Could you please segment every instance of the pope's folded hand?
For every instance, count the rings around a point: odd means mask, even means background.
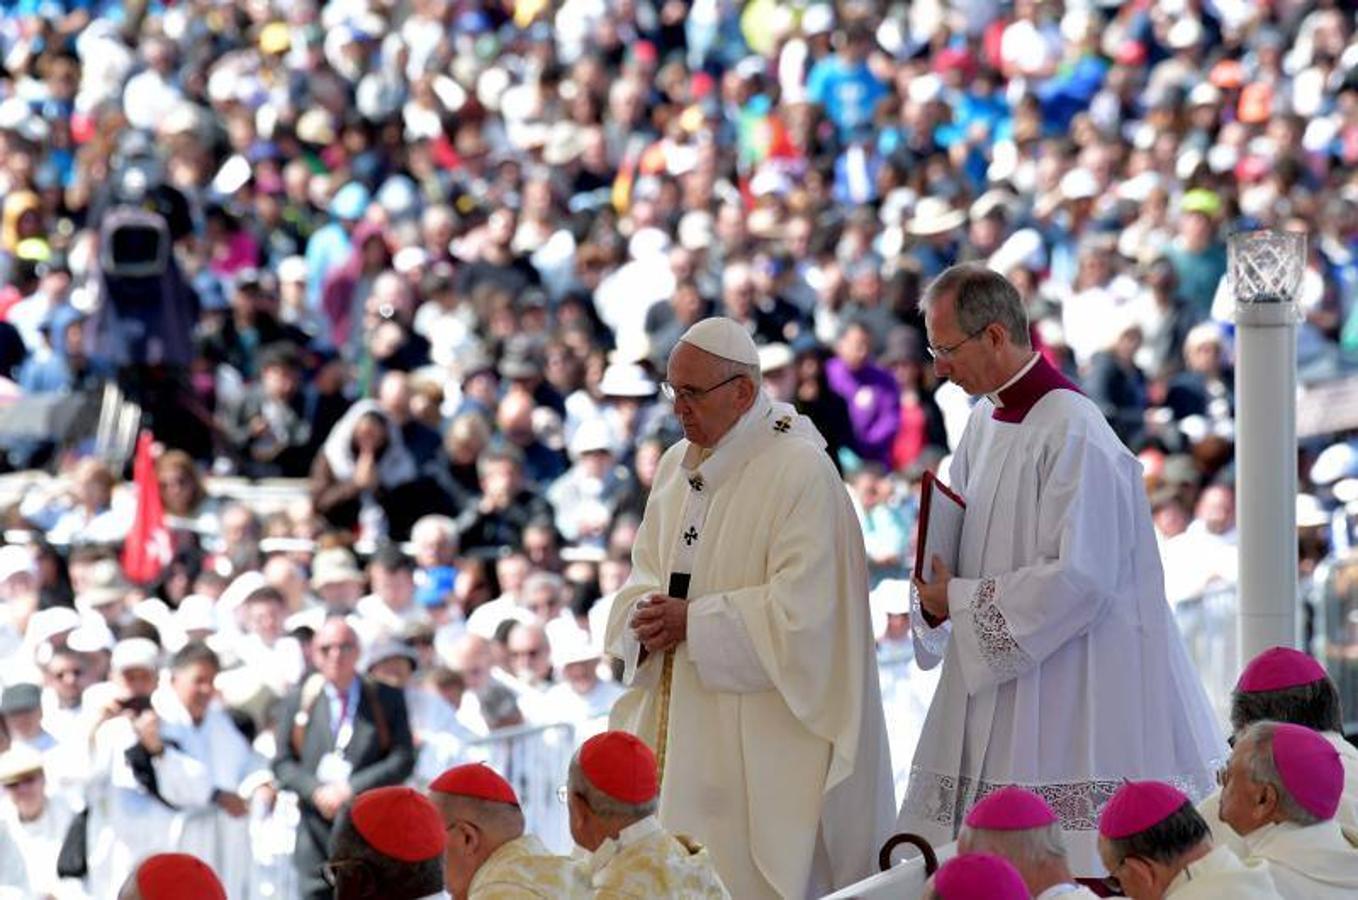
[[[641,601],[630,622],[633,632],[648,652],[654,653],[668,650],[685,640],[687,619],[687,600],[654,594]]]

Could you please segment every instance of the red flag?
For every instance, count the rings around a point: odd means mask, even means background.
[[[137,506],[133,525],[126,538],[122,556],[122,566],[127,577],[134,582],[145,584],[154,580],[172,557],[171,537],[165,523],[164,512],[151,450],[152,437],[149,431],[142,431],[138,440],[134,464],[134,480],[137,490]]]

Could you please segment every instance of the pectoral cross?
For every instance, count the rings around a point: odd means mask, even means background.
[[[691,526],[682,536],[687,546],[692,546],[699,536],[699,532],[693,527]]]
[[[791,417],[785,416],[776,421],[773,427],[776,433],[789,433],[791,426]]]

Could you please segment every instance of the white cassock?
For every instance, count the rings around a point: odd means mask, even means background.
[[[918,661],[928,669],[943,659],[943,672],[918,747],[897,827],[939,844],[953,840],[967,810],[981,797],[1007,784],[1037,791],[1056,812],[1067,835],[1072,869],[1081,876],[1103,873],[1096,849],[1098,813],[1125,778],[1167,781],[1197,799],[1213,789],[1215,768],[1226,752],[1197,674],[1193,670],[1164,597],[1163,578],[1139,463],[1113,434],[1098,409],[1037,355],[1032,363],[1001,391],[1002,406],[989,396],[979,399],[951,466],[951,484],[967,502],[958,570],[948,587],[950,619],[930,628],[915,596],[911,612]]]
[[[1353,900],[1358,894],[1358,833],[1345,830],[1334,819],[1305,827],[1289,823],[1273,823],[1260,828],[1244,838],[1249,860],[1262,860],[1269,864],[1275,886],[1284,900]]]
[[[78,879],[59,879],[56,868],[59,851],[73,817],[74,812],[62,796],[49,793],[42,814],[28,822],[21,821],[13,804],[6,801],[0,808],[0,816],[25,862],[33,895],[40,897],[51,896],[63,899],[81,897],[84,893]]]
[[[259,682],[280,698],[299,683],[306,669],[306,663],[299,643],[292,637],[281,637],[272,644],[266,644],[257,634],[245,634],[235,643],[235,649],[241,660],[242,666],[249,669]]]
[[[10,900],[10,898],[25,898],[32,896],[27,865],[21,849],[13,833],[13,827],[0,819],[0,900]]]
[[[882,717],[867,599],[867,577],[863,540],[849,497],[813,425],[787,404],[774,404],[762,395],[705,460],[697,446],[682,440],[663,455],[634,547],[632,576],[613,603],[604,646],[627,663],[623,682],[631,688],[613,707],[612,728],[631,731],[656,747],[663,654],[653,654],[637,665],[639,648],[628,622],[640,598],[669,592],[671,573],[690,573],[687,641],[675,650],[659,814],[666,831],[689,834],[711,849],[718,871],[733,897],[799,897],[852,883],[874,871],[877,851],[890,825],[890,764]]]
[[[207,862],[219,876],[229,896],[244,896],[248,885],[251,856],[248,817],[231,817],[213,802],[212,795],[217,790],[242,796],[248,807],[254,790],[270,779],[269,767],[264,759],[258,755],[224,710],[214,702],[208,709],[201,723],[195,724],[173,691],[161,688],[153,697],[153,707],[161,718],[161,739],[177,744],[179,749],[206,768],[209,780],[207,796],[197,795],[193,804],[179,804],[182,816],[175,848],[195,855]]]
[[[553,711],[557,721],[570,723],[575,729],[574,739],[577,746],[592,737],[607,730],[609,715],[613,705],[624,692],[623,688],[615,682],[599,679],[587,694],[579,694],[569,682],[558,683],[548,690],[545,696],[547,707]]]
[[[406,629],[414,625],[430,623],[430,619],[427,611],[412,601],[404,610],[396,610],[391,607],[377,594],[370,594],[360,599],[355,608],[357,615],[368,624],[370,633],[398,639],[404,634]]]
[[[1344,773],[1344,787],[1340,803],[1334,818],[1342,827],[1358,832],[1358,750],[1337,732],[1320,732],[1338,750]],[[1218,788],[1198,804],[1198,810],[1211,829],[1215,844],[1227,846],[1244,858],[1248,853],[1244,840],[1228,825],[1221,820],[1219,811],[1221,790]]]
[[[212,773],[202,761],[167,744],[163,752],[150,761],[160,799],[153,795],[134,774],[126,752],[138,742],[131,721],[125,716],[119,716],[102,724],[95,733],[92,768],[87,790],[90,812],[88,823],[88,889],[94,900],[113,900],[136,862],[150,854],[178,849],[189,809],[202,809],[209,802],[213,788]]]
[[[456,710],[439,695],[415,686],[407,686],[405,694],[411,729],[417,743],[417,761],[409,782],[422,790],[447,769],[459,764],[471,761],[468,746],[477,741],[477,735],[459,721]]]
[[[938,683],[940,671],[937,667],[927,670],[921,669],[916,661],[912,642],[883,639],[878,644],[877,659],[884,714],[893,766],[894,801],[899,805],[906,791],[911,763]]]
[[[1267,863],[1255,860],[1244,862],[1226,847],[1215,847],[1209,854],[1189,865],[1170,883],[1164,895],[1165,900],[1269,900],[1281,900],[1273,881],[1271,868]]]

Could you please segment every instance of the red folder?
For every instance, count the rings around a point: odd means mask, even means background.
[[[914,577],[927,583],[925,576],[925,566],[928,561],[926,548],[929,544],[931,516],[936,512],[937,504],[948,504],[965,511],[966,505],[965,500],[936,477],[932,472],[926,471],[922,479],[920,513],[917,521],[916,550]],[[960,516],[946,516],[950,522],[955,521],[958,534],[934,536],[943,543],[955,546],[960,542]],[[957,559],[945,556],[944,559],[956,573]]]

